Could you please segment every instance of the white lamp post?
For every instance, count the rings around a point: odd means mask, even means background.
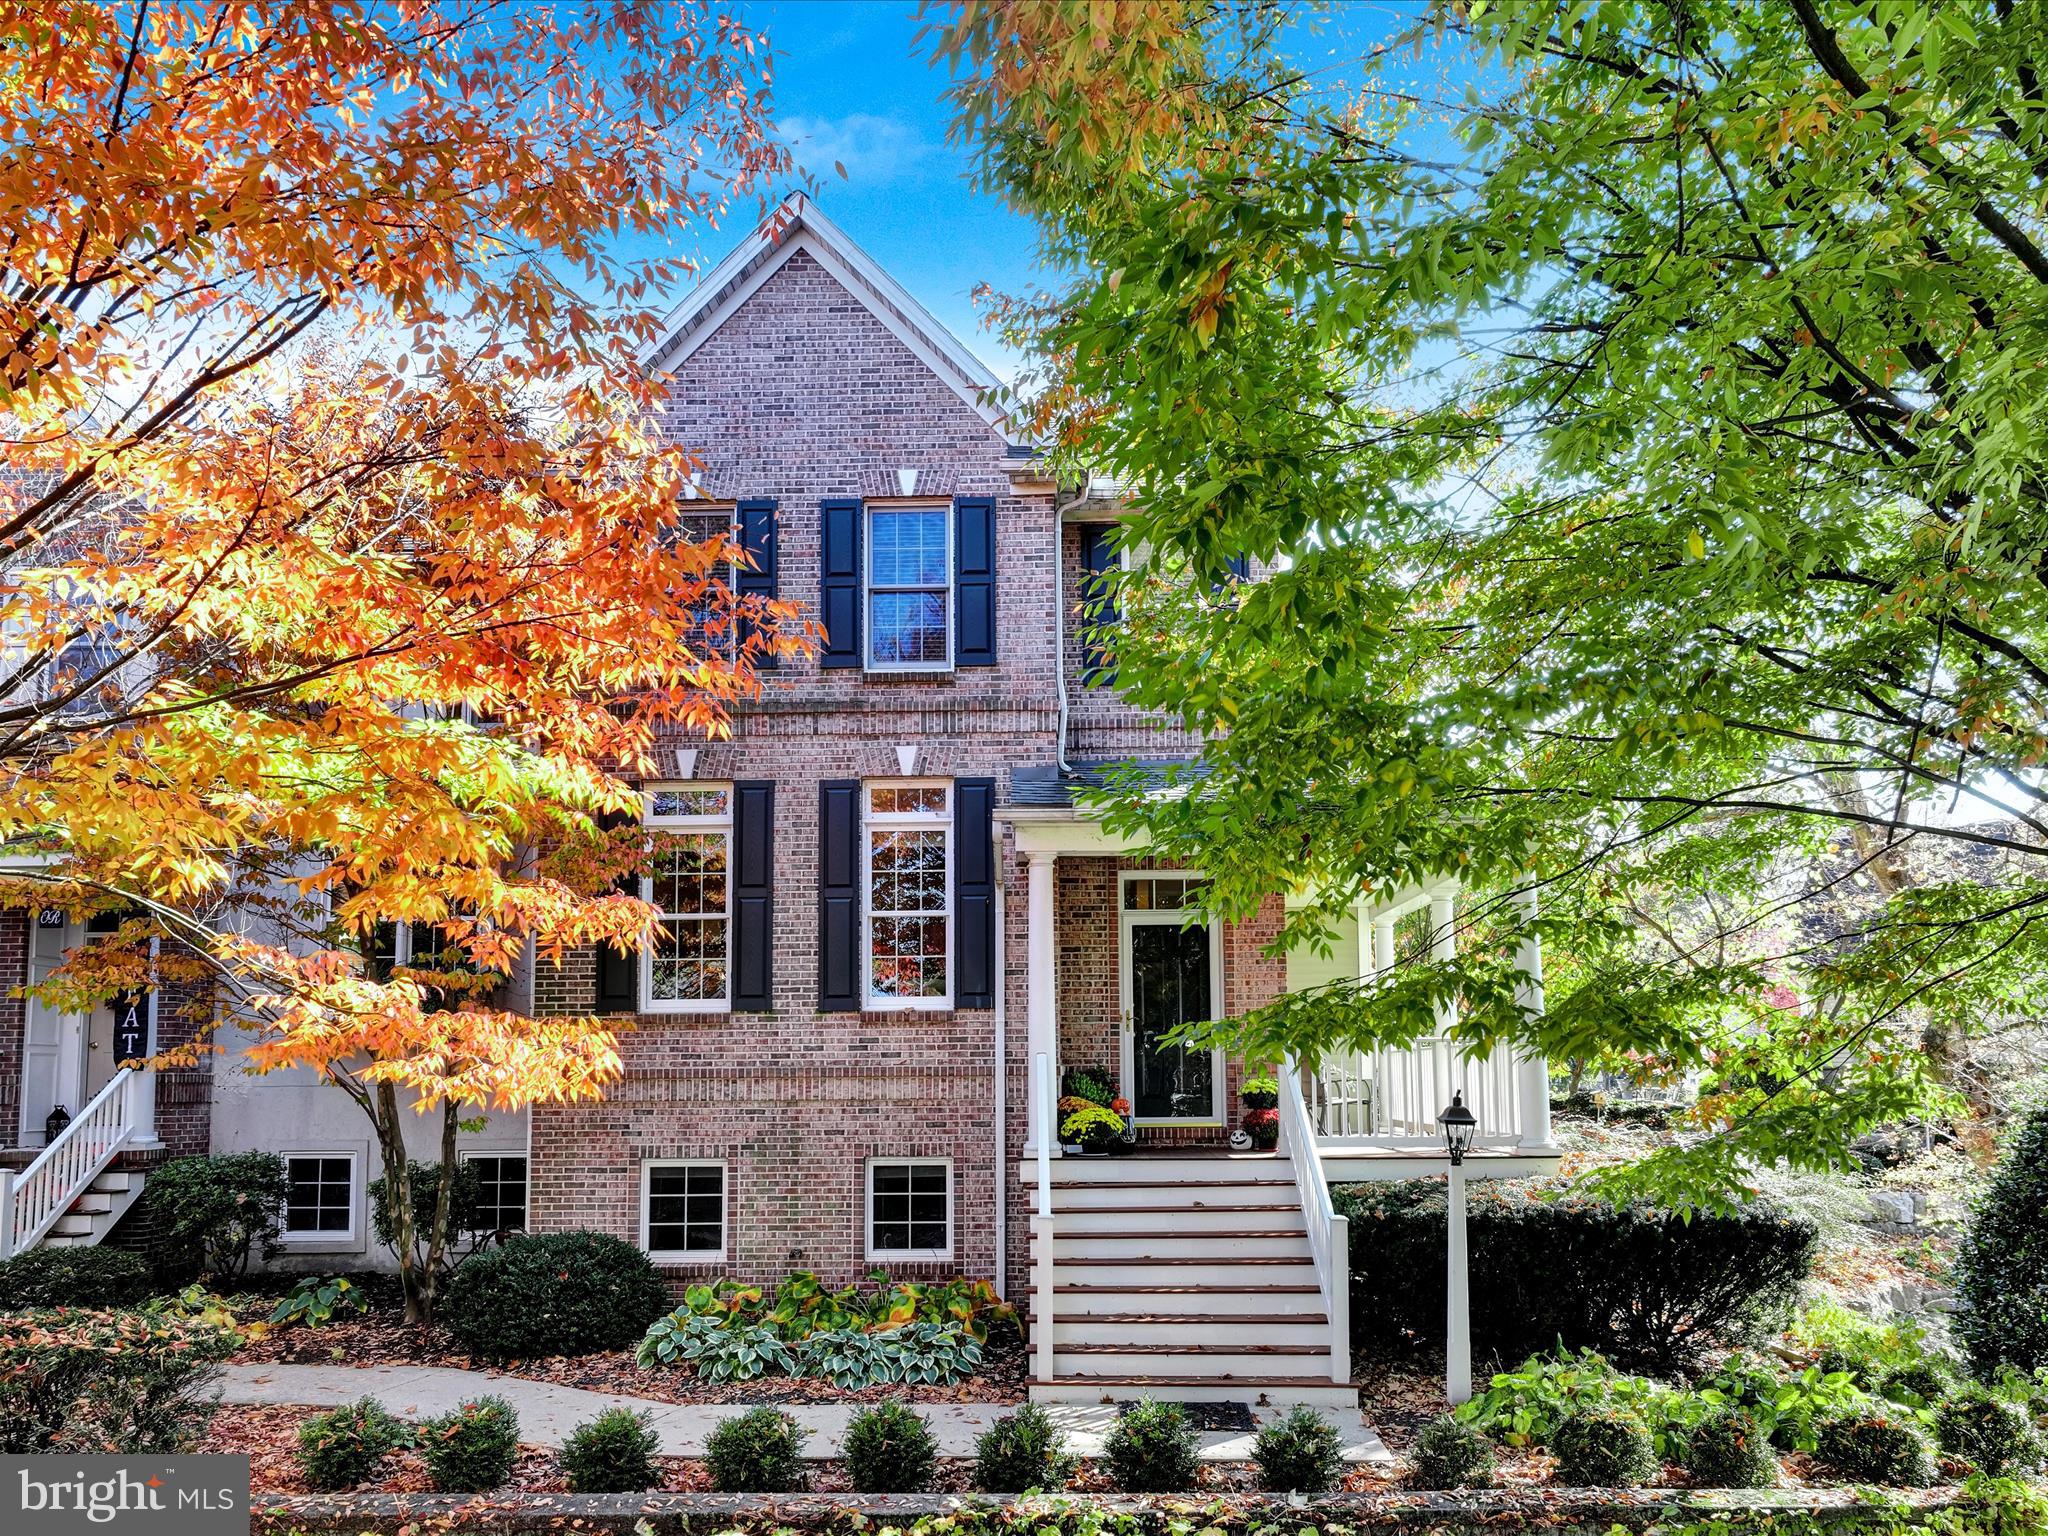
[[[1469,1292],[1466,1234],[1466,1198],[1463,1162],[1476,1130],[1476,1118],[1464,1104],[1461,1090],[1439,1116],[1450,1162],[1447,1252],[1447,1294],[1445,1383],[1447,1400],[1455,1407],[1472,1398]]]

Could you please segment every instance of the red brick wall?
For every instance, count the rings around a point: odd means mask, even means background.
[[[22,1066],[25,1022],[25,1000],[20,990],[27,981],[28,911],[18,909],[0,909],[0,1147],[19,1145]]]
[[[898,775],[898,745],[918,746],[920,777],[993,776],[1004,799],[1012,766],[1054,760],[1058,722],[1053,676],[1055,526],[1049,489],[1016,494],[1003,439],[806,254],[798,253],[682,365],[663,425],[702,456],[706,494],[721,499],[769,495],[778,501],[781,595],[812,606],[819,587],[820,499],[828,495],[898,496],[898,468],[919,470],[918,496],[996,495],[998,666],[903,679],[824,670],[808,659],[783,664],[725,741],[663,743],[696,747],[699,780],[770,779],[776,783],[773,1014],[641,1016],[623,1041],[626,1077],[601,1104],[533,1111],[532,1222],[537,1229],[590,1225],[638,1239],[640,1163],[667,1156],[721,1158],[728,1171],[728,1273],[760,1278],[807,1267],[840,1284],[865,1272],[864,1163],[869,1156],[946,1156],[954,1163],[955,1261],[922,1269],[990,1275],[995,1268],[994,1010],[822,1015],[818,1010],[818,781]],[[587,952],[535,970],[536,1009],[556,1013],[588,1008],[595,958]],[[1022,951],[1017,949],[1010,1005],[1022,1030]]]

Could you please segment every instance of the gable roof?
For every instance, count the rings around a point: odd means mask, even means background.
[[[799,250],[810,255],[1008,443],[1007,414],[994,397],[1001,383],[953,334],[816,207],[808,194],[798,192],[785,199],[770,217],[705,275],[664,322],[642,359],[650,368],[675,370]]]

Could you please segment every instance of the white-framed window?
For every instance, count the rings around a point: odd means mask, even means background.
[[[881,781],[863,786],[864,955],[867,1006],[880,1009],[948,1007],[952,997],[952,787],[950,781]]]
[[[736,522],[737,508],[732,503],[706,504],[689,503],[678,516],[674,525],[679,542],[699,545],[715,537],[724,536],[735,553],[739,547],[739,530]],[[703,654],[732,655],[737,648],[737,627],[730,608],[708,602],[700,605],[690,640]],[[738,569],[735,555],[729,555],[721,566],[713,566],[706,574],[724,582],[728,590],[736,590]]]
[[[866,666],[871,671],[947,670],[953,665],[953,520],[951,506],[871,503],[866,506]]]
[[[721,1161],[694,1159],[657,1159],[642,1164],[641,1247],[653,1257],[689,1262],[724,1262],[727,1249],[726,1168]]]
[[[679,1013],[727,1011],[730,1005],[732,793],[730,784],[652,784],[645,791],[643,820],[649,835],[649,873],[642,883],[642,896],[660,911],[654,942],[641,952],[642,1011]]]
[[[945,1158],[869,1159],[866,1165],[866,1255],[869,1260],[908,1259],[950,1260],[953,1252],[952,1162]]]
[[[286,1195],[279,1234],[282,1242],[337,1246],[353,1243],[358,1239],[360,1205],[357,1155],[351,1152],[285,1153]]]
[[[519,1232],[525,1230],[527,1219],[527,1156],[522,1153],[464,1152],[461,1159],[476,1171],[478,1186],[475,1230],[482,1232]]]

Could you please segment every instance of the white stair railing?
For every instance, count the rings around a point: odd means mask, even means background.
[[[1322,1165],[1316,1132],[1307,1110],[1301,1087],[1302,1073],[1294,1057],[1285,1059],[1279,1078],[1280,1144],[1292,1162],[1330,1332],[1330,1369],[1332,1382],[1349,1383],[1351,1376],[1349,1337],[1349,1264],[1348,1219],[1336,1213]]]
[[[1054,1233],[1051,1169],[1051,1151],[1056,1131],[1055,1110],[1048,1054],[1034,1053],[1031,1064],[1031,1090],[1039,1137],[1036,1152],[1036,1203],[1033,1220],[1034,1292],[1038,1307],[1033,1334],[1036,1379],[1050,1383],[1054,1377],[1055,1284]]]
[[[136,1114],[136,1096],[151,1086],[146,1076],[123,1066],[86,1106],[18,1176],[0,1170],[0,1260],[33,1249],[135,1136],[140,1117]]]

